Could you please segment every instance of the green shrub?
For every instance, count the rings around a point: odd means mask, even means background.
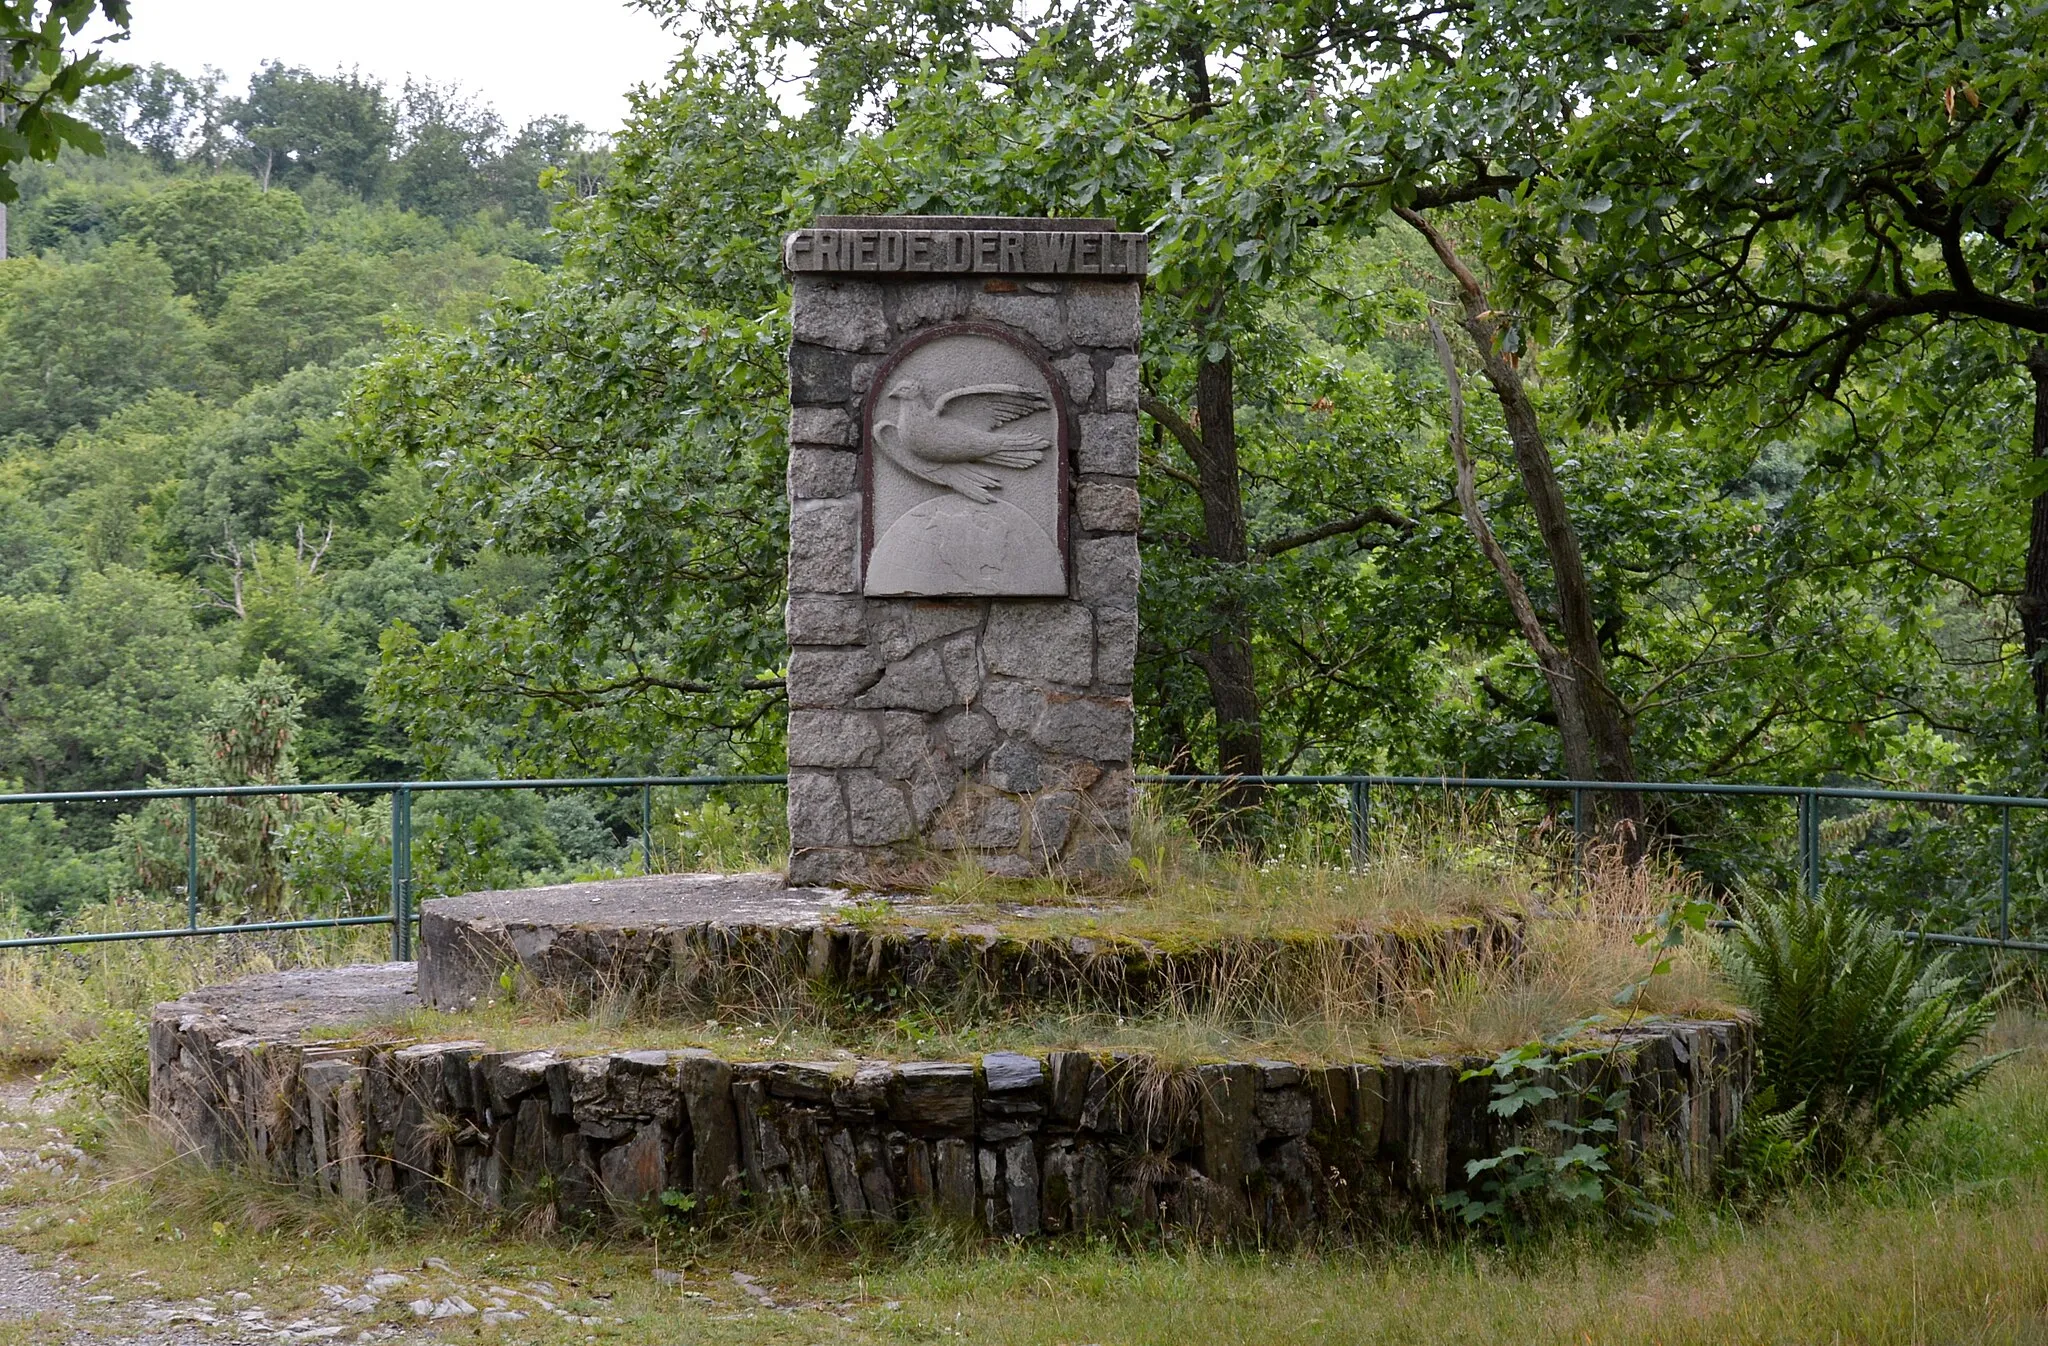
[[[1640,1188],[1618,1176],[1610,1164],[1628,1091],[1612,1069],[1612,1047],[1571,1050],[1566,1044],[1594,1022],[1585,1020],[1546,1040],[1503,1050],[1491,1064],[1462,1072],[1461,1081],[1492,1077],[1490,1111],[1519,1138],[1494,1155],[1465,1163],[1466,1188],[1441,1195],[1436,1204],[1468,1227],[1491,1229],[1514,1241],[1549,1223],[1607,1212],[1632,1222],[1654,1225],[1669,1217],[1669,1212],[1651,1202]]]
[[[1722,951],[1723,970],[1756,1017],[1761,1091],[1767,1091],[1775,1109],[1803,1134],[1798,1149],[1823,1171],[1838,1171],[1876,1137],[1956,1102],[1983,1082],[1999,1057],[1962,1058],[1990,1027],[1999,991],[1972,995],[1943,956],[1927,957],[1887,923],[1836,895],[1813,898],[1793,893],[1751,896]]]

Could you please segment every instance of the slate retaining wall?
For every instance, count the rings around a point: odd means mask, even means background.
[[[353,1045],[310,1042],[300,1031],[250,1031],[218,991],[157,1007],[150,1031],[151,1107],[157,1127],[213,1164],[238,1165],[348,1199],[393,1198],[415,1208],[460,1198],[490,1209],[549,1208],[563,1220],[631,1215],[679,1192],[697,1209],[788,1204],[843,1221],[952,1219],[1015,1237],[1150,1222],[1285,1240],[1318,1229],[1409,1221],[1463,1172],[1465,1163],[1544,1130],[1529,1125],[1512,1135],[1488,1111],[1488,1080],[1460,1081],[1461,1061],[1405,1060],[1308,1067],[1266,1060],[1168,1070],[1133,1055],[999,1053],[961,1062],[731,1062],[699,1049],[578,1055],[493,1051],[476,1042]],[[1651,1024],[1633,1032],[1609,1061],[1615,1085],[1626,1089],[1617,1167],[1700,1186],[1710,1181],[1751,1086],[1753,1039],[1740,1021]]]

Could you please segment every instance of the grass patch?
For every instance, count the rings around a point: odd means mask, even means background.
[[[1290,834],[1239,847],[1205,844],[1187,815],[1163,813],[1157,792],[1143,791],[1133,817],[1133,858],[1128,882],[1110,892],[1060,877],[1013,879],[991,876],[968,862],[951,865],[928,887],[936,908],[878,908],[877,919],[941,930],[970,925],[1020,937],[1073,935],[1142,938],[1173,947],[1233,936],[1282,938],[1368,931],[1427,932],[1454,922],[1527,911],[1557,886],[1558,855],[1549,835],[1523,836],[1506,816],[1468,809],[1431,821],[1430,831],[1411,824],[1383,826],[1373,837],[1368,864],[1353,867],[1348,836],[1313,818],[1296,818]],[[1448,838],[1435,825],[1450,826]]]

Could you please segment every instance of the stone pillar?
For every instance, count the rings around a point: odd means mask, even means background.
[[[829,216],[785,239],[784,261],[793,278],[789,470],[789,811],[792,883],[914,888],[963,859],[999,876],[1113,877],[1127,872],[1132,791],[1132,675],[1137,634],[1139,303],[1147,240],[1098,221]]]

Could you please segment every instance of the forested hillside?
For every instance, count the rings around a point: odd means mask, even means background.
[[[7,256],[0,271],[0,782],[37,791],[136,786],[154,780],[387,778],[419,769],[404,726],[382,717],[370,689],[383,633],[397,621],[430,636],[458,623],[465,596],[520,583],[518,563],[434,564],[408,530],[429,492],[419,465],[363,456],[346,438],[348,392],[361,367],[406,332],[460,329],[497,298],[539,292],[559,256],[548,222],[556,203],[591,188],[607,156],[583,127],[552,119],[509,131],[487,107],[426,84],[389,91],[368,77],[270,66],[239,94],[158,66],[88,95],[82,112],[109,141],[104,159],[75,153],[19,171],[22,197],[7,213]],[[91,808],[0,817],[10,861],[0,889],[43,916],[134,878],[133,845],[109,853],[111,813]],[[253,765],[215,757],[221,736],[254,729],[265,705],[279,708],[286,739],[282,760]]]
[[[976,16],[905,6],[661,6],[696,47],[602,152],[560,122],[510,130],[449,91],[267,67],[241,96],[159,69],[89,97],[115,151],[28,171],[0,278],[1,776],[50,789],[221,776],[227,719],[270,696],[297,704],[290,768],[306,778],[779,766],[786,303],[775,240],[821,211],[1105,215],[1154,237],[1146,332],[1140,756],[1155,767],[1813,781],[2042,791],[2048,694],[2048,519],[2040,147],[2038,21],[1980,5],[1950,30],[1898,7],[1839,4],[1759,15],[1718,4],[1673,27],[1616,4],[1554,22],[1519,8],[1395,9],[1363,29],[1317,11],[1194,12],[1179,5]],[[1956,870],[1984,839],[1956,818],[1886,816],[1855,841],[1911,900],[1976,901],[1906,876]],[[1681,809],[1630,820],[1698,859],[1757,819]],[[36,843],[58,860],[110,844],[104,816],[81,809]],[[623,838],[568,816],[528,830],[543,860]],[[77,881],[7,879],[39,911],[120,876],[80,861]]]

